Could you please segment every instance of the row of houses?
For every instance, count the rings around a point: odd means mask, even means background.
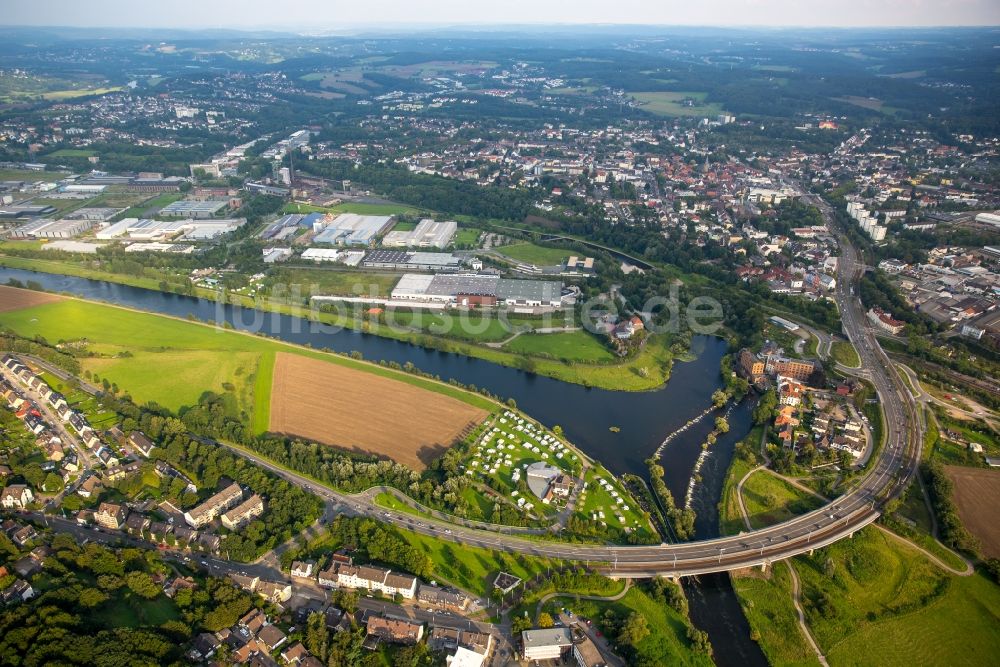
[[[13,355],[7,354],[2,358],[2,364],[9,374],[16,378],[30,390],[34,391],[68,427],[77,433],[81,441],[106,467],[118,466],[120,462],[118,454],[102,441],[96,431],[82,414],[71,407],[65,396],[54,390],[40,377]],[[11,408],[19,411],[27,405],[25,423],[29,430],[37,435],[49,429],[36,405],[32,408],[31,401],[6,381],[0,387]]]
[[[244,492],[238,484],[232,483],[197,506],[184,513],[185,521],[193,528],[199,528],[209,524],[221,515],[221,523],[230,530],[235,530],[263,513],[265,508],[263,499],[255,493],[243,501]]]

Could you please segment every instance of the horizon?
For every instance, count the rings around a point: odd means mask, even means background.
[[[765,29],[834,29],[993,28],[1000,27],[1000,4],[990,0],[885,0],[847,0],[835,6],[812,7],[794,0],[707,0],[695,7],[672,1],[648,8],[642,0],[622,0],[612,8],[597,0],[580,0],[569,15],[553,0],[511,0],[503,6],[479,6],[458,0],[442,0],[432,3],[373,0],[361,7],[306,0],[279,7],[262,0],[219,0],[210,4],[181,0],[168,5],[137,5],[121,0],[95,0],[84,7],[67,0],[33,3],[17,0],[11,2],[0,25],[10,28],[161,29],[258,31],[335,34],[339,31],[382,32],[404,30],[477,29],[559,27]],[[391,24],[377,17],[392,16]]]

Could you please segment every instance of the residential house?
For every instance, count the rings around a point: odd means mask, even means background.
[[[270,652],[272,652],[287,641],[287,636],[275,625],[270,624],[263,627],[257,635],[259,641],[263,642]]]
[[[23,484],[14,484],[6,487],[0,493],[0,507],[7,509],[24,509],[34,501],[34,496],[30,488]]]
[[[311,578],[313,574],[315,563],[314,561],[293,561],[291,568],[291,576],[301,578]]]
[[[416,644],[422,639],[425,625],[408,621],[382,617],[373,614],[368,617],[366,627],[368,636],[387,642],[405,644]]]
[[[417,595],[417,599],[421,604],[451,611],[462,612],[468,608],[469,604],[469,598],[462,593],[431,585],[421,584]]]
[[[99,507],[94,516],[94,520],[99,526],[110,529],[120,529],[124,526],[127,519],[128,509],[123,505],[105,502],[102,502]]]
[[[128,444],[132,446],[133,450],[148,459],[156,445],[147,436],[140,431],[133,431],[128,438]]]

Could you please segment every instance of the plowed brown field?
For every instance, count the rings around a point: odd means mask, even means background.
[[[0,312],[5,312],[40,305],[59,300],[60,296],[29,290],[4,286],[0,286]]]
[[[954,499],[963,525],[981,542],[983,554],[987,557],[1000,558],[1000,522],[996,518],[996,510],[1000,505],[1000,470],[957,466],[946,466],[946,471],[954,485]]]
[[[452,444],[466,428],[482,421],[488,413],[453,398],[386,377],[291,353],[280,352],[276,355],[270,405],[269,428],[271,432],[297,436],[354,451],[384,456],[418,470],[423,468]]]

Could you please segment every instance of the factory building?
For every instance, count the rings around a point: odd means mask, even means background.
[[[438,222],[431,219],[423,219],[412,231],[392,231],[386,234],[382,244],[386,247],[401,247],[434,248],[443,249],[449,245],[457,232],[457,222],[453,221]]]
[[[333,217],[331,215],[311,214],[303,222],[311,225],[316,235],[313,242],[339,245],[371,246],[377,237],[383,234],[391,227],[394,216],[374,216],[346,213]]]
[[[405,271],[425,271],[456,272],[461,270],[461,258],[449,253],[439,253],[389,250],[375,250],[367,253],[362,264],[365,268]]]
[[[67,239],[72,238],[89,230],[95,224],[92,220],[37,220],[19,226],[12,231],[11,238],[32,238]]]

